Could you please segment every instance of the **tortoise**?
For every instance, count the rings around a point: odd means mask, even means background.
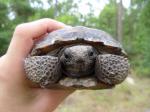
[[[37,42],[34,47],[30,54],[25,60],[25,70],[28,78],[33,82],[43,87],[48,87],[54,85],[62,85],[66,87],[72,86],[78,88],[88,88],[97,86],[99,84],[109,85],[113,86],[120,83],[124,81],[127,76],[129,72],[129,63],[127,57],[127,55],[123,49],[121,44],[112,37],[111,35],[104,31],[98,29],[90,28],[82,26],[76,26],[74,27],[68,27],[54,31],[50,33],[46,36]]]

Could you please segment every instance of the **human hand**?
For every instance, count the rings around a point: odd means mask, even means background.
[[[36,39],[40,38],[47,33],[57,29],[65,27],[65,25],[64,24],[51,19],[43,19],[28,23],[26,23],[17,26],[14,32],[13,37],[9,46],[8,50],[6,54],[0,58],[0,112],[50,112],[54,110],[58,105],[62,101],[71,93],[74,91],[58,90],[50,90],[46,89],[36,88],[30,86],[27,79],[26,78],[24,68],[24,60],[27,56],[32,48]]]

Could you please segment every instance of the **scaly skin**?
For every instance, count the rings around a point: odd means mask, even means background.
[[[127,76],[129,71],[129,64],[128,59],[122,56],[115,55],[111,54],[105,54],[97,56],[96,60],[95,73],[95,74],[99,80],[107,84],[113,85],[121,83]]]
[[[89,45],[74,45],[76,46],[68,47],[66,48],[62,54],[60,58],[60,62],[61,61],[64,74],[65,74],[70,77],[75,77],[77,78],[86,76],[90,75],[94,73],[94,69],[93,69],[95,65],[95,60],[98,53],[95,48]]]
[[[49,56],[34,56],[32,57],[26,58],[25,63],[25,70],[27,74],[27,77],[35,83],[39,84],[41,87],[45,87],[50,84],[56,83],[61,76],[61,69],[60,64],[57,57]]]

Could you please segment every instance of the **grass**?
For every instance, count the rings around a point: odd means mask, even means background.
[[[117,86],[113,89],[105,90],[79,90],[74,93],[67,98],[55,111],[56,112],[150,112],[150,79],[146,78],[134,78],[135,82],[135,84],[133,85],[126,82],[128,81],[125,81],[121,84]]]

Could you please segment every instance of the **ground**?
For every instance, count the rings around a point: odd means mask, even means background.
[[[108,90],[79,90],[74,93],[67,98],[54,112],[150,112],[150,78],[135,78],[134,76],[134,84],[131,80],[131,83],[125,81],[121,84],[112,89]]]

